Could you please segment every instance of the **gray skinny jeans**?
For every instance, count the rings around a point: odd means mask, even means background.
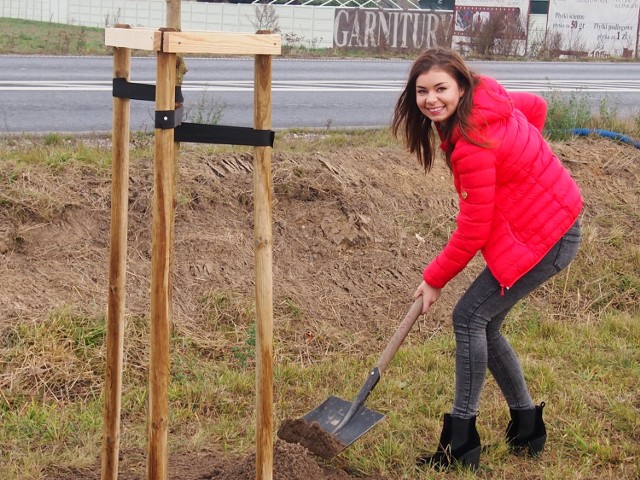
[[[481,392],[488,368],[494,377],[506,400],[509,407],[513,409],[530,409],[535,407],[529,392],[520,363],[513,349],[500,330],[506,316],[515,304],[553,276],[568,266],[575,257],[579,248],[581,233],[579,220],[571,228],[536,266],[514,284],[512,288],[504,290],[504,296],[498,282],[486,267],[477,277],[460,299],[453,311],[453,324],[456,342],[455,398],[451,415],[460,418],[470,418],[477,415]]]

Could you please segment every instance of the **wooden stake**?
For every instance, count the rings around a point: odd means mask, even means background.
[[[272,147],[254,147],[254,229],[256,280],[256,397],[257,418],[256,459],[256,480],[273,480],[273,367],[272,363],[273,323],[272,268],[272,194],[271,171]],[[271,55],[256,55],[254,77],[254,128],[259,129],[271,130]]]
[[[112,168],[111,224],[110,238],[109,281],[107,313],[106,362],[104,397],[101,480],[117,480],[120,433],[120,420],[122,380],[125,306],[128,205],[130,111],[130,99],[113,97]],[[131,50],[127,48],[114,48],[114,77],[130,79],[130,70]]]
[[[172,305],[171,299],[174,227],[175,193],[174,130],[155,128],[155,150],[152,240],[150,366],[149,399],[148,452],[147,477],[150,480],[167,480],[168,392],[169,368],[169,341]],[[157,52],[156,111],[164,111],[175,110],[176,54]]]

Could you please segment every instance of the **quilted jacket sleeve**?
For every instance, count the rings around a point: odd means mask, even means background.
[[[542,133],[546,121],[547,111],[547,104],[544,98],[532,93],[524,92],[509,92],[508,94],[512,101],[514,108],[521,111],[526,117],[528,121],[538,129]]]
[[[452,157],[452,163],[454,174],[459,180],[457,184],[459,199],[459,213],[456,220],[457,227],[443,250],[426,268],[423,273],[423,279],[432,287],[441,288],[459,273],[485,244],[490,235],[493,218],[496,186],[496,158],[494,153],[490,150],[465,143],[456,147]]]

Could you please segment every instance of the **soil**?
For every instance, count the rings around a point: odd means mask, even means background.
[[[315,422],[308,423],[303,417],[296,419],[285,419],[280,425],[277,430],[277,434],[278,438],[290,443],[298,444],[306,448],[315,455],[325,459],[331,459],[346,447],[339,439],[322,429],[319,423]]]
[[[321,467],[316,460],[305,447],[297,443],[289,443],[276,440],[274,448],[274,479],[290,480],[297,479],[322,480],[339,480],[353,478],[343,470],[338,470],[326,467]],[[214,480],[254,480],[256,473],[256,463],[255,454],[251,454],[243,460],[228,467],[223,467],[218,471],[214,471],[211,476],[207,475],[203,478]],[[369,480],[383,480],[384,477],[370,477],[359,477]]]
[[[277,141],[273,159],[273,252],[275,361],[294,361],[306,364],[350,356],[358,358],[381,351],[410,305],[412,293],[420,282],[422,268],[442,247],[450,234],[457,210],[457,199],[449,174],[441,162],[427,177],[401,148],[347,148],[304,154],[277,151]],[[22,321],[38,322],[57,309],[71,308],[79,315],[103,315],[106,303],[110,217],[110,172],[70,165],[58,170],[1,162],[0,175],[0,335]],[[229,360],[232,351],[209,322],[202,300],[217,292],[232,292],[231,298],[254,298],[252,156],[248,153],[211,153],[204,148],[182,145],[177,190],[173,292],[173,327],[181,334],[191,336],[212,359]],[[553,146],[581,185],[586,201],[586,217],[602,206],[596,201],[600,191],[615,189],[621,198],[636,195],[638,174],[637,149],[598,139],[582,139]],[[133,157],[130,175],[127,272],[127,318],[144,318],[149,312],[152,159]],[[279,433],[290,441],[275,441],[274,449],[275,480],[380,479],[391,477],[367,477],[344,466],[327,465],[321,457],[331,457],[331,442],[318,449],[318,431],[288,419]],[[255,455],[229,456],[213,450],[201,452],[171,452],[168,469],[172,480],[239,480],[255,478]],[[14,369],[13,386],[47,383],[47,393],[61,399],[99,393],[103,379],[88,372],[82,381],[66,382],[50,376],[64,365],[33,365],[28,369]],[[484,265],[477,259],[447,287],[447,292],[426,318],[421,319],[406,342],[423,341],[433,330],[449,323],[449,313],[455,298]],[[143,478],[145,453],[122,448],[120,478],[126,480]],[[70,480],[100,478],[99,463],[84,471],[59,468],[47,478]],[[316,445],[309,445],[309,434],[315,435]],[[16,142],[15,148],[36,148]],[[635,208],[630,202],[616,208]],[[27,376],[34,372],[39,376],[35,381]],[[138,366],[144,375],[144,361]]]
[[[201,452],[192,454],[173,454],[169,456],[169,479],[174,480],[254,480],[256,476],[256,457],[255,452],[242,456],[225,455],[218,452]],[[362,480],[390,480],[390,477],[378,476],[355,476],[342,469],[319,464],[318,460],[308,449],[297,443],[290,443],[278,440],[274,443],[273,462],[273,480],[347,480],[355,478]],[[141,452],[128,452],[120,455],[127,460],[124,468],[120,468],[119,480],[139,480],[143,478],[139,472],[143,471],[145,459]],[[47,476],[47,480],[100,480],[100,468],[96,466],[91,469],[60,469],[54,474]]]

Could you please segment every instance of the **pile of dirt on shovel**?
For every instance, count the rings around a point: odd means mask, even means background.
[[[331,459],[346,447],[344,444],[334,436],[323,430],[317,422],[308,422],[303,418],[297,419],[285,419],[277,430],[277,436],[285,442],[300,444],[316,455],[324,459]]]

